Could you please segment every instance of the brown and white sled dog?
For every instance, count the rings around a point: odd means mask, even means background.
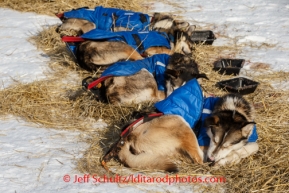
[[[188,27],[189,27],[189,23],[185,21],[181,20],[175,20],[173,16],[169,14],[158,13],[154,13],[150,19],[151,21],[150,26],[150,30],[165,32],[169,35],[173,35],[174,31],[178,29],[184,29]],[[94,23],[87,20],[75,18],[64,18],[62,19],[62,23],[61,25],[57,27],[56,31],[61,35],[71,31],[77,36],[79,36],[83,34],[96,28],[96,26]],[[131,31],[132,29],[121,27],[115,27],[115,26],[111,29],[115,32],[120,31]],[[113,18],[113,22],[114,24],[116,19],[114,16]]]
[[[218,101],[212,113],[212,115],[205,120],[205,124],[207,129],[207,133],[210,138],[210,145],[207,151],[207,155],[210,160],[214,162],[215,165],[222,165],[234,163],[238,163],[241,159],[249,156],[256,153],[258,150],[258,145],[256,142],[252,142],[248,143],[248,139],[252,132],[255,123],[254,120],[254,110],[252,106],[241,96],[237,94],[227,94]]]
[[[171,55],[164,75],[166,83],[166,91],[162,91],[158,90],[157,83],[154,76],[150,72],[144,69],[133,75],[125,76],[112,77],[104,81],[106,96],[109,102],[113,104],[124,104],[139,103],[147,101],[156,102],[164,99],[170,95],[172,91],[183,85],[188,81],[194,78],[198,79],[200,78],[204,78],[208,79],[205,74],[200,74],[197,65],[192,58],[187,55],[176,53]]]
[[[189,23],[183,20],[179,20],[175,19],[172,15],[168,14],[165,14],[156,12],[156,13],[153,14],[150,25],[150,29],[155,31],[164,32],[168,34],[169,36],[173,36],[175,30],[181,30],[185,31],[190,25]]]
[[[164,170],[170,172],[175,172],[179,170],[173,161],[173,157],[177,158],[181,155],[186,155],[200,164],[206,161],[206,153],[210,159],[213,160],[215,165],[221,165],[237,163],[243,158],[250,156],[258,151],[258,144],[255,142],[247,143],[248,138],[252,132],[253,127],[255,123],[253,122],[254,116],[253,108],[246,100],[239,95],[233,94],[228,94],[223,97],[216,105],[212,115],[205,120],[207,127],[207,133],[211,139],[208,151],[203,151],[198,144],[195,134],[186,121],[181,117],[177,115],[165,115],[157,117],[147,122],[140,124],[135,124],[132,128],[132,132],[122,137],[114,147],[101,159],[107,163],[112,157],[117,157],[121,163],[128,167],[142,169],[151,169]]]
[[[79,36],[96,28],[96,26],[94,23],[84,19],[70,18],[66,19],[62,19],[62,24],[56,28],[56,32],[60,34],[60,36],[68,35],[71,36]]]
[[[118,76],[109,78],[104,81],[105,90],[107,99],[111,104],[126,104],[139,103],[147,101],[156,102],[164,99],[166,94],[162,91],[159,91],[157,85],[156,81],[154,77],[150,72],[145,69],[141,69],[138,73],[128,76]]]
[[[164,170],[168,172],[177,172],[178,168],[174,161],[180,156],[186,156],[200,164],[203,164],[203,153],[198,144],[197,139],[194,133],[187,122],[180,116],[176,115],[164,115],[144,123],[138,126],[128,135],[119,141],[116,147],[102,159],[106,162],[108,161],[113,157],[117,156],[121,163],[128,167],[142,169],[149,169]]]
[[[90,41],[85,41],[81,43],[77,46],[76,52],[76,56],[80,66],[85,69],[91,71],[97,70],[101,66],[107,66],[119,61],[130,60],[134,61],[143,59],[143,57],[132,47],[124,42],[118,41],[117,42],[111,41],[92,41],[88,40]],[[192,41],[191,41],[190,37],[193,32],[195,28],[190,26],[188,30],[185,32],[178,30],[175,33],[175,42],[173,50],[163,47],[151,47],[144,51],[144,55],[151,56],[151,55],[165,53],[163,54],[183,53],[188,54],[192,53],[193,45]]]

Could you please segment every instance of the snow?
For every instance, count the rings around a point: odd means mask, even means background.
[[[136,187],[139,192],[153,191],[188,192],[193,192],[193,185],[187,185],[147,184],[128,184],[106,183],[95,184],[91,183],[75,183],[71,181],[67,183],[63,181],[63,176],[67,174],[72,178],[76,175],[84,176],[75,170],[75,160],[80,157],[88,145],[80,140],[81,132],[40,128],[11,116],[7,119],[0,120],[0,141],[1,145],[0,152],[1,157],[0,164],[0,192],[52,192],[56,191],[63,192],[135,192]],[[171,4],[165,5],[160,2],[152,3],[153,7],[151,11],[166,12],[172,12],[185,18],[192,24],[197,25],[197,30],[211,30],[216,34],[217,39],[212,46],[228,45],[233,46],[242,46],[242,51],[237,54],[235,58],[242,58],[246,60],[244,71],[250,69],[250,65],[257,63],[265,63],[270,65],[271,69],[289,71],[289,65],[289,4],[288,0],[257,0],[253,1],[245,0],[237,1],[227,0],[209,1],[193,0],[170,0]],[[44,72],[48,70],[48,64],[49,58],[32,44],[28,42],[27,38],[40,31],[46,26],[60,23],[59,18],[27,13],[22,13],[7,9],[0,8],[0,41],[0,57],[0,80],[2,85],[1,89],[9,86],[14,79],[24,82],[30,82],[45,78]],[[289,83],[282,81],[282,89],[288,89]],[[276,87],[281,85],[274,83]]]
[[[40,31],[46,26],[54,24],[59,23],[59,19],[30,13],[22,13],[13,11],[6,9],[1,9],[0,13],[0,17],[5,19],[0,19],[0,28],[1,26],[0,34],[1,46],[0,50],[1,58],[0,73],[1,81],[4,85],[2,86],[7,87],[12,81],[11,77],[17,80],[20,80],[24,82],[30,82],[39,79],[43,78],[46,76],[42,73],[48,69],[47,62],[50,60],[32,44],[27,41],[27,38]]]
[[[207,29],[213,31],[217,37],[217,41],[214,41],[214,46],[224,45],[237,46],[242,46],[242,53],[236,56],[236,58],[242,58],[246,60],[245,66],[257,62],[269,64],[273,70],[280,70],[289,71],[288,59],[289,53],[289,37],[288,39],[289,31],[289,9],[289,2],[286,0],[281,0],[277,3],[273,0],[260,1],[262,0],[253,1],[246,0],[238,1],[227,0],[219,1],[180,0],[176,8],[165,9],[164,12],[170,11],[176,14],[181,15],[191,23],[197,25],[197,30],[202,30]],[[252,47],[258,47],[252,51]]]

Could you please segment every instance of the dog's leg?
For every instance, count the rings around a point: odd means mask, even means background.
[[[236,164],[240,162],[242,158],[245,158],[256,153],[258,151],[259,147],[257,143],[255,142],[251,142],[253,143],[248,143],[244,146],[241,148],[237,150],[232,151],[229,155],[222,159],[216,162],[215,165],[222,166],[220,165],[232,164],[232,163]]]
[[[208,146],[200,146],[200,147],[204,154],[203,158],[204,162],[207,162],[208,158],[207,156]]]
[[[133,168],[146,169],[151,169],[164,170],[168,172],[172,172],[173,173],[178,171],[177,165],[170,160],[168,159],[166,155],[161,155],[157,152],[150,152],[150,147],[149,149],[150,144],[139,144],[141,140],[141,139],[137,138],[137,139],[131,141],[127,141],[125,145],[121,148],[119,152],[118,157],[122,163],[126,166]],[[145,148],[145,150],[140,150],[139,148]],[[145,147],[148,146],[147,148]]]
[[[172,50],[165,47],[151,47],[147,49],[146,49],[144,53],[145,55],[150,56],[157,54],[166,54],[170,55],[174,52],[170,51]]]
[[[155,102],[162,100],[164,100],[166,97],[166,95],[164,91],[160,91],[156,89],[155,93],[156,91],[156,96],[154,101],[157,101]]]
[[[196,137],[193,132],[190,134],[186,135],[182,143],[181,148],[188,153],[188,155],[192,158],[190,159],[194,159],[197,163],[202,164],[204,159],[204,154],[199,145],[198,144]]]
[[[127,46],[126,54],[128,55],[127,60],[134,60],[132,61],[138,60],[142,60],[143,58],[138,52],[131,47],[129,46]]]

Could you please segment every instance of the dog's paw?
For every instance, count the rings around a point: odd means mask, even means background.
[[[228,155],[228,156],[215,162],[215,165],[218,166],[230,165],[239,163],[241,161],[241,157],[240,156],[237,152],[233,151]]]

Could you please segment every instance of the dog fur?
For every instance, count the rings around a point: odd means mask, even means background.
[[[125,104],[138,103],[148,101],[156,102],[164,99],[170,95],[173,91],[178,88],[184,84],[188,81],[194,78],[207,78],[206,74],[201,74],[199,73],[197,65],[193,59],[189,56],[177,53],[170,56],[169,63],[167,66],[165,73],[165,82],[166,88],[165,92],[163,91],[159,91],[155,79],[151,73],[144,69],[137,73],[133,75],[129,76],[124,76],[112,77],[105,81],[105,85],[106,95],[109,102],[113,104]]]
[[[185,30],[189,27],[189,23],[185,21],[181,20],[176,20],[173,16],[169,14],[165,14],[156,12],[156,13],[153,14],[150,25],[150,29],[153,30],[167,33],[169,36],[173,36],[175,30]]]
[[[169,172],[177,172],[178,168],[173,158],[177,159],[181,156],[187,156],[201,165],[205,161],[208,153],[211,160],[214,160],[214,166],[237,163],[243,158],[250,156],[258,151],[258,144],[254,142],[247,143],[248,138],[252,132],[254,124],[254,109],[243,97],[237,94],[227,94],[218,101],[212,115],[205,120],[208,134],[211,139],[208,151],[199,146],[195,134],[186,121],[181,117],[177,115],[165,115],[157,117],[147,122],[134,125],[131,132],[123,136],[109,152],[101,159],[106,162],[115,157],[127,167],[142,169],[150,169],[163,170]]]
[[[214,162],[215,165],[223,165],[227,164],[238,163],[242,158],[247,157],[254,154],[258,151],[258,144],[255,142],[248,143],[247,141],[252,132],[255,123],[254,120],[254,109],[241,95],[235,94],[227,94],[220,99],[216,104],[211,116],[205,120],[205,124],[207,129],[207,133],[210,138],[210,146],[208,147],[207,154],[209,159]]]
[[[62,19],[62,23],[61,25],[57,27],[56,31],[62,36],[68,31],[72,31],[73,33],[73,35],[80,36],[85,33],[90,31],[96,28],[95,24],[94,23],[87,20],[74,18],[69,18],[67,19]]]
[[[163,91],[159,91],[155,79],[152,74],[145,69],[141,69],[138,73],[130,76],[122,76],[112,77],[108,79],[104,82],[106,93],[107,98],[110,103],[115,104],[125,104],[138,103],[146,101],[150,101],[155,102],[165,99],[165,94]]]
[[[56,31],[61,35],[68,31],[73,31],[76,36],[81,36],[81,35],[94,29],[96,29],[96,25],[94,23],[87,20],[75,18],[65,18],[67,19],[62,19],[62,23],[61,25],[57,27]],[[112,29],[113,32],[124,31],[132,31],[132,29],[124,27],[119,27],[113,26]],[[115,19],[113,16],[113,20],[115,24]]]
[[[117,156],[121,163],[128,167],[142,169],[147,169],[164,170],[168,172],[177,172],[178,168],[172,159],[181,156],[186,156],[200,164],[203,164],[203,153],[198,144],[196,136],[186,121],[181,116],[175,115],[164,115],[144,123],[137,127],[127,136],[123,138],[118,142],[117,146],[109,155],[104,157],[104,161],[108,161],[112,157]]]
[[[143,57],[133,48],[129,45],[123,42],[117,41],[119,42],[109,41],[84,41],[78,45],[76,52],[76,56],[80,66],[81,67],[89,71],[93,71],[97,70],[101,66],[105,66],[110,65],[116,62],[126,60],[130,60],[134,61],[143,59]],[[163,54],[184,53],[192,53],[192,43],[189,37],[193,30],[192,27],[185,32],[177,30],[175,33],[175,44],[173,50],[168,49],[164,47],[151,47],[145,51],[144,55],[151,56],[151,55],[165,53]]]
[[[123,42],[119,42],[97,41],[85,41],[80,44],[77,48],[76,55],[78,62],[81,68],[82,68],[89,71],[93,71],[97,70],[100,66],[107,66],[119,61],[128,60],[140,60],[144,58],[135,50],[132,47],[127,44]]]
[[[200,74],[198,68],[198,64],[193,60],[191,56],[178,53],[176,53],[171,56],[165,73],[166,81],[166,96],[168,96],[176,89],[183,85],[188,81],[194,78],[198,79],[200,78],[204,78],[208,79],[208,77],[204,74]]]
[[[189,27],[189,23],[185,21],[181,20],[175,20],[172,15],[168,14],[158,13],[154,13],[152,17],[150,17],[151,22],[150,25],[150,29],[156,31],[165,32],[169,34],[173,35],[175,30],[180,29],[185,29]],[[83,34],[96,28],[95,24],[94,23],[87,20],[75,18],[63,18],[62,20],[62,24],[56,28],[57,32],[61,34],[65,32],[66,31],[74,31],[74,33],[78,36],[82,35]],[[132,29],[122,27],[118,27],[114,26],[111,30],[115,32],[120,31],[131,31]],[[117,18],[113,17],[113,22],[114,24]]]

